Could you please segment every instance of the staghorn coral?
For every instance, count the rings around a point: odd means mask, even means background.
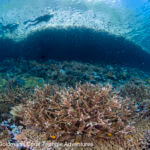
[[[98,143],[99,140],[107,141],[111,141],[123,147],[127,146],[128,138],[125,137],[134,133],[134,128],[132,124],[134,120],[135,114],[135,109],[134,104],[127,99],[122,100],[122,98],[112,91],[110,84],[104,87],[98,85],[86,84],[80,85],[82,84],[77,84],[76,88],[63,88],[61,89],[57,86],[45,85],[44,89],[37,88],[33,96],[33,100],[26,101],[18,110],[13,113],[15,115],[18,113],[22,118],[22,122],[26,127],[31,129],[36,130],[36,132],[44,133],[47,139],[51,138],[51,136],[55,136],[57,138],[55,140],[59,142],[77,142],[75,141],[85,142],[89,140],[97,141],[93,143]]]
[[[30,143],[29,146],[31,149],[35,150],[39,150],[43,149],[48,150],[50,149],[55,150],[73,150],[71,149],[78,150],[94,150],[133,150],[131,149],[137,150],[141,150],[141,148],[147,148],[148,144],[147,140],[148,135],[144,134],[146,133],[146,131],[150,130],[150,122],[147,120],[143,120],[139,122],[136,122],[135,127],[135,131],[133,135],[126,135],[126,139],[128,139],[128,140],[127,144],[126,142],[123,144],[126,144],[126,147],[122,147],[113,141],[100,139],[99,141],[95,141],[90,138],[86,139],[86,142],[93,143],[94,143],[94,147],[73,147],[73,148],[58,146],[50,146],[50,143],[56,143],[56,141],[50,138],[47,138],[44,132],[37,132],[37,130],[29,129],[25,129],[20,133],[22,134],[17,135],[16,138],[20,143],[21,144],[25,146],[23,147],[26,147],[26,143]],[[146,140],[145,138],[146,136]],[[121,142],[123,142],[122,140]],[[60,142],[59,144],[61,144]]]
[[[134,81],[130,81],[124,85],[122,89],[121,90],[121,96],[128,97],[129,97],[136,100],[137,101],[143,101],[145,99],[150,99],[150,87],[146,85],[143,85],[145,84],[141,81],[136,80]]]
[[[15,86],[13,85],[14,81],[8,81],[7,84],[6,88],[1,91],[0,92],[0,120],[7,119],[7,117],[2,117],[5,116],[9,116],[5,114],[9,114],[9,112],[11,108],[12,107],[21,103],[24,103],[22,102],[26,100],[24,99],[30,99],[31,96],[32,98],[32,93],[33,93],[32,89],[27,90],[27,89],[21,87]]]
[[[3,90],[1,94],[0,92],[0,98],[1,102],[9,102],[13,104],[17,104],[23,102],[24,98],[32,95],[32,90],[30,90],[32,89],[28,90],[22,87],[16,86],[14,86],[15,80],[10,80],[12,81],[8,81],[7,84],[6,89]]]
[[[140,148],[140,150],[142,149],[143,150],[148,150],[150,149],[149,145],[150,147],[150,121],[147,119],[143,119],[139,121],[138,120],[135,126],[136,130],[136,132],[134,136],[134,140],[138,141],[138,144]]]
[[[134,81],[128,82],[128,83],[124,85],[120,92],[120,95],[123,97],[127,97],[136,102],[137,106],[137,110],[141,115],[141,116],[145,118],[145,117],[149,117],[150,115],[150,86],[146,85],[142,82],[137,80],[136,82],[136,80]]]

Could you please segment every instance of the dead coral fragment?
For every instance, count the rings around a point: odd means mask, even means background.
[[[100,139],[107,140],[118,141],[119,138],[119,144],[122,138],[127,140],[126,136],[134,131],[134,127],[131,125],[134,114],[135,109],[130,104],[128,100],[123,100],[116,94],[112,92],[111,86],[107,86],[103,87],[99,85],[86,84],[82,85],[78,84],[75,89],[71,88],[66,88],[60,89],[56,86],[45,85],[44,89],[36,89],[32,100],[26,102],[26,104],[22,104],[22,108],[24,111],[18,109],[18,114],[22,113],[23,124],[27,127],[34,129],[39,132],[45,132],[47,137],[55,136],[57,141],[62,142],[67,141],[83,141],[89,137],[95,140],[99,141]]]

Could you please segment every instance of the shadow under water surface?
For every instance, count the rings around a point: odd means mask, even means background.
[[[150,72],[150,54],[142,50],[142,48],[129,41],[122,37],[115,36],[103,31],[95,31],[91,29],[83,28],[76,28],[78,27],[72,28],[71,27],[66,29],[60,28],[52,28],[39,31],[35,32],[31,34],[25,39],[19,42],[14,41],[9,39],[0,39],[0,60],[7,58],[15,58],[22,57],[26,59],[47,60],[45,59],[66,60],[75,60],[83,62],[90,62],[111,64],[115,64],[138,68]]]

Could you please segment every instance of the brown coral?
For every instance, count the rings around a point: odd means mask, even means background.
[[[65,88],[61,89],[57,86],[53,87],[49,85],[45,85],[44,89],[36,88],[32,101],[27,101],[26,104],[23,104],[23,111],[21,111],[22,115],[23,123],[26,127],[32,128],[38,132],[45,132],[47,138],[50,138],[52,136],[56,136],[56,141],[63,142],[68,141],[72,142],[79,141],[86,141],[90,137],[92,140],[99,141],[100,139],[105,140],[109,140],[121,144],[125,139],[127,140],[126,136],[134,132],[134,128],[132,124],[132,120],[135,114],[134,113],[135,109],[133,103],[131,106],[129,100],[123,100],[116,94],[112,92],[112,88],[108,85],[104,87],[98,85],[86,84],[82,85],[78,84],[75,89],[71,88]]]
[[[8,81],[6,88],[1,91],[0,92],[0,120],[5,120],[9,118],[10,116],[8,115],[10,110],[11,110],[11,106],[12,107],[19,104],[24,102],[25,101],[27,100],[25,99],[32,99],[31,96],[32,98],[33,90],[31,89],[27,89],[22,87],[14,86],[13,83],[15,81]],[[9,117],[6,117],[7,116]]]
[[[120,94],[123,97],[127,97],[131,99],[133,101],[135,101],[142,117],[150,117],[150,86],[144,84],[144,83],[137,80],[138,81],[134,80],[136,81],[129,82],[121,89]]]

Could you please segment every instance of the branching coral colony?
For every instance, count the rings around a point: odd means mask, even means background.
[[[136,81],[138,83],[134,83],[133,81],[126,83],[123,87],[120,92],[120,95],[123,97],[131,97],[129,98],[136,102],[137,112],[138,110],[139,114],[143,114],[141,115],[143,118],[148,117],[150,116],[150,86],[146,85],[145,85],[139,81],[140,82]]]
[[[52,140],[55,136],[55,141],[60,142],[85,142],[89,141],[93,142],[97,144],[101,141],[107,141],[112,142],[123,147],[127,147],[127,146],[131,140],[130,138],[135,131],[134,124],[136,117],[136,110],[134,102],[127,99],[122,99],[117,93],[113,91],[110,85],[103,87],[99,85],[93,85],[88,83],[83,85],[77,84],[76,88],[63,88],[61,89],[57,86],[45,85],[44,89],[36,88],[32,100],[30,100],[25,103],[13,108],[11,112],[14,116],[19,116],[26,128],[25,130],[31,129],[42,134],[44,133],[47,140]]]

